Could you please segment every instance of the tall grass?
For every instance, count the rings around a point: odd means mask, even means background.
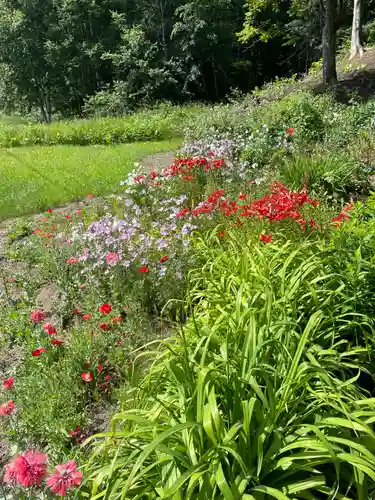
[[[336,293],[345,298],[345,283],[337,290],[337,276],[330,276],[316,245],[307,243],[298,248],[269,246],[262,252],[257,244],[241,244],[233,239],[229,251],[216,250],[213,238],[201,244],[211,258],[203,269],[192,271],[191,316],[178,334],[163,343],[147,376],[138,388],[129,392],[123,403],[123,409],[114,417],[112,432],[96,436],[94,454],[87,465],[85,491],[94,499],[198,499],[252,500],[308,498],[368,499],[375,488],[375,435],[372,424],[375,418],[375,399],[367,399],[357,383],[362,370],[366,371],[365,339],[372,339],[372,322],[363,315],[346,312]]]

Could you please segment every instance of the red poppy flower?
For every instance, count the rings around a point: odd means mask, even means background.
[[[11,390],[13,387],[14,383],[14,379],[15,378],[11,377],[5,380],[4,380],[3,384],[3,388],[6,390]]]
[[[271,234],[267,235],[262,233],[261,235],[260,233],[260,241],[262,241],[266,243],[271,243],[273,238]]]
[[[182,217],[188,213],[189,213],[190,210],[187,208],[182,209],[180,212],[177,213],[177,217]]]
[[[78,262],[78,258],[73,256],[71,257],[70,258],[66,260],[66,263],[70,264],[74,264]]]
[[[31,316],[31,320],[34,322],[40,322],[44,321],[45,317],[46,317],[44,312],[42,311],[32,311]]]
[[[111,305],[106,303],[107,304],[102,304],[98,309],[100,313],[106,315],[110,313],[112,309],[112,307]]]
[[[225,235],[225,231],[222,231],[218,233],[219,238],[220,237],[224,237]]]
[[[56,334],[56,328],[50,323],[45,323],[42,327],[44,331],[50,335],[52,335]]]
[[[103,331],[107,331],[111,329],[110,325],[105,323],[99,325],[100,329],[105,330]]]
[[[57,339],[55,339],[51,341],[51,344],[54,345],[59,346],[63,345],[63,342]]]
[[[43,353],[47,351],[47,349],[45,348],[39,348],[35,350],[31,353],[33,357],[38,357]]]
[[[83,372],[81,375],[82,380],[86,382],[91,382],[92,380],[92,376],[91,372]]]
[[[86,321],[87,321],[92,318],[92,315],[90,314],[86,314],[82,316],[82,319]]]
[[[97,368],[98,373],[101,373],[103,370],[103,366],[102,365],[98,365]]]
[[[52,209],[48,209],[47,211],[48,213],[52,213],[54,211]]]
[[[295,128],[291,127],[286,130],[286,134],[290,136],[293,136],[295,132]]]
[[[169,256],[165,255],[167,256],[163,256],[165,257],[160,258],[160,262],[163,263],[169,260]]]
[[[149,269],[148,269],[147,265],[145,265],[143,266],[139,269],[140,274],[141,273],[148,273]]]
[[[16,407],[15,403],[12,401],[8,401],[10,402],[5,403],[0,406],[0,415],[8,415],[12,414]]]
[[[66,215],[65,218],[67,219],[71,219],[71,216],[70,215]]]

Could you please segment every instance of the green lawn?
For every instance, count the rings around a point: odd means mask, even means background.
[[[134,167],[134,163],[139,161],[144,156],[163,151],[176,150],[180,144],[179,140],[155,142],[142,142],[111,146],[90,146],[86,147],[76,146],[26,147],[0,151],[0,219],[37,212],[48,208],[84,198],[91,192],[96,196],[118,191],[120,183]]]

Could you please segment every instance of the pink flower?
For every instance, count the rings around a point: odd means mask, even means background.
[[[3,384],[3,388],[7,390],[11,390],[13,387],[14,383],[14,379],[15,378],[11,377],[5,380],[4,380]]]
[[[56,328],[50,323],[45,323],[42,327],[44,331],[50,335],[52,335],[56,334]]]
[[[8,401],[10,402],[5,403],[0,406],[0,415],[11,415],[14,411],[16,407],[15,403],[12,401]]]
[[[78,258],[73,256],[71,257],[70,258],[66,260],[66,263],[70,264],[74,264],[78,262]]]
[[[89,372],[84,372],[81,375],[81,379],[82,377],[83,381],[87,382],[91,382],[92,380],[92,374]]]
[[[45,317],[45,313],[42,311],[41,311],[35,310],[37,311],[32,311],[31,316],[31,320],[36,323],[44,321]]]
[[[112,266],[113,266],[118,262],[120,258],[118,254],[113,252],[109,252],[106,256],[107,263]]]
[[[56,466],[56,472],[49,476],[47,480],[47,484],[51,489],[51,491],[57,495],[64,497],[66,494],[67,490],[71,489],[80,484],[82,480],[83,476],[82,472],[77,471],[77,466],[76,461],[72,460],[62,464]]]
[[[39,452],[30,450],[23,454],[16,456],[6,467],[6,472],[3,480],[8,483],[17,483],[22,486],[26,487],[40,485],[47,473],[47,457]]]

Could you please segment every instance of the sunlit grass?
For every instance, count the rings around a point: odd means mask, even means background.
[[[178,140],[156,142],[144,142],[112,146],[93,146],[89,147],[71,146],[61,146],[20,148],[0,151],[0,219],[32,213],[83,198],[92,193],[98,196],[118,191],[120,183],[134,167],[134,163],[138,162],[141,158],[151,154],[164,151],[174,150],[180,145]]]

